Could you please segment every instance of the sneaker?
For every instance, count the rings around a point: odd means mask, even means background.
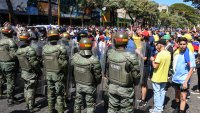
[[[137,107],[142,107],[146,106],[147,102],[147,101],[142,100],[139,102],[139,106]]]
[[[172,113],[179,113],[179,109],[175,109],[175,111],[174,109]]]
[[[192,98],[190,96],[190,92],[188,92],[187,95],[187,99],[188,99]]]
[[[191,92],[191,94],[195,94],[193,95],[197,94],[200,94],[200,90],[197,89],[197,90]]]
[[[156,111],[153,109],[149,109],[149,113],[162,113],[162,111]]]
[[[181,110],[180,109],[179,113],[185,113],[185,111]]]
[[[138,102],[139,102],[143,101],[140,99],[135,100]]]

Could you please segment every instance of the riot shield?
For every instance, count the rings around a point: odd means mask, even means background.
[[[4,38],[3,37],[2,32],[0,32],[0,39]]]
[[[101,82],[97,87],[97,106],[103,104],[104,104],[104,108],[105,107],[109,106],[107,104],[108,100],[107,96],[108,86],[108,80],[105,74],[106,72],[105,73],[106,69],[106,59],[108,48],[106,47],[105,46],[104,51],[101,56],[100,58],[100,62],[102,71],[102,78]]]
[[[70,101],[72,98],[72,94],[75,90],[75,80],[73,76],[73,68],[71,64],[71,62],[72,58],[76,51],[74,51],[75,46],[75,42],[72,40],[69,41],[68,52],[68,57],[69,55],[68,64],[68,70],[67,74],[66,78],[67,76],[66,81],[67,81],[66,84],[66,88],[67,94],[66,95]]]
[[[4,95],[6,97],[3,92],[4,91],[5,77],[4,77],[2,72],[1,71],[0,69],[0,99],[3,99]]]
[[[146,45],[144,41],[142,41],[141,44],[142,47],[139,52],[138,58],[139,58],[140,72],[141,77],[140,80],[139,84],[142,84],[144,73],[143,75],[144,67],[144,59],[146,51]]]
[[[35,71],[38,77],[37,80],[37,85],[36,94],[42,95],[46,95],[47,91],[47,87],[46,78],[45,72],[46,72],[44,67],[42,65],[42,49],[44,45],[41,40],[32,40],[30,45],[36,52],[37,58],[38,56],[39,65]]]

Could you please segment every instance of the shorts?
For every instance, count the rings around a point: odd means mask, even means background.
[[[188,87],[187,89],[183,89],[182,86],[182,84],[180,84],[172,82],[172,86],[173,86],[175,90],[180,90],[182,92],[188,92]]]
[[[150,72],[150,68],[148,67],[144,67],[143,72],[142,84],[146,85],[147,83]]]

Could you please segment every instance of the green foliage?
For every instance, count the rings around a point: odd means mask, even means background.
[[[200,9],[200,1],[198,0],[182,0],[185,2],[192,2],[192,5],[197,8]]]
[[[160,20],[160,25],[163,26],[167,27],[180,28],[184,28],[190,26],[191,23],[185,18],[181,16],[168,13],[161,13],[159,18]]]
[[[199,22],[200,17],[198,16],[200,16],[197,12],[197,10],[192,7],[182,3],[177,3],[172,5],[169,7],[169,9],[170,13],[175,16],[178,16],[177,19],[181,19],[181,20],[186,22],[185,24],[194,25],[195,25],[199,24],[200,20]],[[187,20],[187,23],[186,21],[184,20]]]

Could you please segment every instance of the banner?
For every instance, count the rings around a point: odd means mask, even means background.
[[[13,7],[13,10],[17,12],[26,12],[27,5],[27,1],[29,0],[10,0]],[[8,10],[8,6],[7,5],[6,0],[0,0],[0,10]]]
[[[38,2],[38,10],[40,15],[48,15],[48,10],[49,4],[48,3]],[[58,9],[57,5],[53,4],[51,4],[52,14],[53,16],[57,16],[58,14],[57,15]]]

